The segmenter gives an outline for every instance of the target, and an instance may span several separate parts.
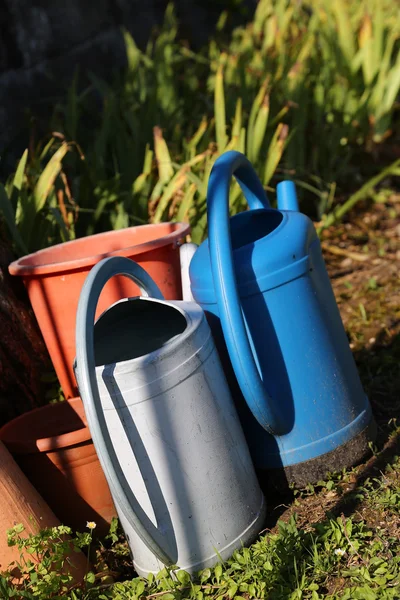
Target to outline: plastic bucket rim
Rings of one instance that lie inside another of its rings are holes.
[[[18,439],[12,436],[8,439],[4,438],[4,434],[9,430],[16,426],[15,432],[18,433],[18,423],[28,418],[33,414],[37,414],[47,409],[53,405],[44,405],[46,406],[36,408],[28,412],[16,417],[4,425],[0,430],[0,439],[11,453],[20,455],[24,455],[57,451],[73,447],[86,442],[91,441],[91,435],[84,414],[82,418],[84,426],[59,435],[52,435],[36,439],[33,437],[29,439]],[[80,396],[62,401],[69,404],[82,403]]]
[[[43,276],[75,271],[92,266],[97,262],[104,258],[115,255],[124,256],[134,256],[148,252],[166,246],[190,233],[190,224],[186,223],[177,222],[175,223],[166,223],[148,224],[104,232],[58,244],[21,257],[9,265],[9,271],[12,276],[32,277]],[[98,236],[115,235],[116,238],[122,232],[126,233],[129,230],[141,228],[153,228],[168,224],[174,226],[176,230],[162,236],[131,246],[125,246],[119,249],[99,254],[93,254],[76,259],[71,259],[60,262],[45,262],[41,264],[28,265],[22,263],[33,256],[38,257],[52,249],[72,244],[83,239],[89,239]]]

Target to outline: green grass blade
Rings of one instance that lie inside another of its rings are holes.
[[[155,152],[156,158],[159,174],[160,181],[165,184],[169,182],[174,172],[172,165],[171,157],[169,152],[168,147],[163,136],[162,131],[159,127],[154,127],[153,131]]]
[[[150,148],[149,144],[146,144],[144,163],[143,167],[143,171],[134,181],[132,185],[132,193],[135,195],[139,194],[143,189],[146,182],[148,178],[151,173],[152,166],[154,153]]]
[[[319,231],[328,227],[339,221],[360,201],[366,198],[369,194],[382,180],[391,175],[399,175],[400,159],[398,159],[377,175],[369,180],[343,204],[337,207],[336,209],[326,216]]]
[[[17,207],[19,194],[22,188],[25,171],[28,155],[28,149],[26,149],[23,154],[18,164],[17,169],[12,182],[10,201],[14,211],[16,211]]]
[[[354,35],[349,12],[348,5],[344,0],[332,0],[332,10],[335,16],[337,25],[337,32],[339,45],[344,57],[347,59],[348,64],[350,64],[353,58],[356,53],[356,49],[354,39]]]
[[[11,202],[6,193],[4,186],[0,183],[0,208],[7,226],[14,242],[20,252],[24,254],[28,254],[28,251],[17,227],[15,221],[15,214]]]
[[[62,243],[70,240],[70,235],[68,230],[64,222],[60,211],[58,207],[50,207],[49,210],[50,214],[52,215],[58,226],[61,239]]]
[[[159,201],[153,218],[153,222],[157,223],[161,222],[164,213],[167,208],[168,204],[173,197],[185,184],[187,180],[187,169],[184,165],[174,176],[166,187]]]
[[[244,154],[245,154],[246,144],[246,129],[243,127],[242,127],[240,132],[238,148],[238,151]]]
[[[265,166],[263,182],[267,186],[274,174],[283,154],[287,141],[289,130],[287,125],[280,123],[277,128],[273,136],[268,153]]]
[[[374,47],[372,33],[372,20],[368,13],[366,13],[361,24],[359,35],[359,47],[364,50],[363,55],[362,67],[363,71],[365,83],[368,87],[371,83],[375,74],[375,68],[374,64],[376,58],[374,54]]]
[[[234,137],[239,138],[242,124],[242,99],[238,97],[237,103],[236,101],[235,115],[232,127],[232,137]]]
[[[388,112],[394,105],[396,99],[398,95],[400,87],[400,52],[399,52],[396,63],[393,67],[388,75],[387,80],[386,91],[385,96],[383,100],[383,108],[384,112]]]
[[[196,151],[196,147],[206,131],[208,126],[208,121],[204,116],[198,128],[192,137],[189,141],[187,145],[187,148],[192,151]]]
[[[253,138],[255,129],[255,124],[258,113],[265,97],[268,85],[268,78],[263,83],[254,100],[252,105],[248,122],[247,133],[247,153],[249,160],[253,160],[250,158],[252,151]]]
[[[185,194],[181,202],[175,219],[179,222],[187,222],[188,218],[189,212],[193,206],[194,202],[194,196],[196,192],[196,185],[192,183],[189,186],[185,193]]]
[[[140,64],[141,52],[138,48],[130,32],[124,28],[122,29],[123,35],[128,65],[129,72],[133,73],[136,72],[139,65]]]
[[[217,71],[215,83],[214,104],[216,134],[217,143],[219,152],[222,153],[224,150],[227,142],[226,127],[225,104],[224,86],[223,77],[223,65],[220,64]]]
[[[28,155],[28,149],[26,149],[23,154],[18,164],[16,172],[13,181],[13,188],[15,188],[19,191],[21,190],[23,182]]]
[[[390,67],[392,58],[393,49],[396,42],[399,36],[398,31],[392,30],[389,34],[388,38],[386,42],[385,49],[380,65],[379,75],[377,83],[374,87],[373,93],[373,97],[376,105],[380,103],[383,94],[383,90],[385,86],[387,73],[390,71]]]
[[[269,114],[269,107],[270,107],[268,94],[266,94],[254,124],[253,134],[253,138],[250,143],[251,150],[251,154],[249,156],[249,160],[254,163],[257,163],[262,144],[265,138],[265,134],[267,129]]]
[[[45,146],[42,151],[39,157],[39,160],[42,161],[46,157],[52,146],[55,142],[56,140],[53,136]]]
[[[379,72],[379,69],[383,54],[383,49],[385,41],[385,27],[383,9],[382,5],[381,0],[375,0],[373,10],[373,50],[374,70],[374,74]]]
[[[50,159],[39,178],[34,191],[34,204],[36,213],[43,209],[47,198],[62,168],[62,161],[69,150],[69,146],[65,141]]]

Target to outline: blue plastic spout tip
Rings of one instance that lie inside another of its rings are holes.
[[[277,201],[278,209],[281,210],[299,211],[299,207],[295,185],[293,181],[281,181],[277,186]]]

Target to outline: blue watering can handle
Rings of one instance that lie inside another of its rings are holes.
[[[117,456],[108,430],[101,403],[95,369],[94,344],[94,321],[99,297],[105,284],[115,275],[123,275],[134,281],[140,288],[143,295],[160,299],[164,299],[158,287],[142,267],[133,261],[123,257],[110,257],[99,262],[90,272],[85,281],[80,297],[77,311],[76,326],[76,359],[79,389],[84,402],[85,410],[88,420],[91,424],[91,433],[97,451],[102,460],[102,466],[115,498],[125,517],[141,539],[155,556],[165,565],[172,565],[173,561],[163,546],[165,539],[148,517],[140,505],[127,482]]]
[[[251,209],[269,208],[265,192],[261,183],[251,164],[243,154],[231,150],[219,157],[215,163],[211,172],[208,187],[207,203],[210,258],[215,291],[223,333],[233,368],[242,392],[252,412],[262,427],[274,435],[281,435],[287,432],[287,425],[274,408],[272,400],[265,388],[255,361],[248,337],[237,287],[230,233],[229,206],[229,194],[231,179],[233,174],[243,191]]]

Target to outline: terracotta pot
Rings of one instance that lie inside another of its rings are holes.
[[[22,277],[28,292],[32,306],[66,399],[79,395],[72,367],[75,356],[75,318],[80,293],[87,274],[95,264],[106,256],[119,255],[133,259],[141,265],[156,282],[166,299],[182,299],[179,251],[178,243],[190,232],[190,226],[182,223],[163,223],[134,227],[90,236],[54,246],[23,257],[9,265],[10,274]],[[100,298],[97,311],[97,317],[112,304],[123,297],[139,295],[139,288],[131,281],[124,277],[116,277],[107,283]]]
[[[82,401],[78,397],[73,399],[33,410],[18,417],[5,425],[0,431],[0,439],[7,447],[22,470],[63,524],[71,526],[75,531],[85,531],[87,521],[95,521],[97,525],[95,532],[101,535],[108,533],[110,520],[116,513],[110,492],[96,453],[87,424]]]
[[[32,485],[18,466],[4,445],[0,441],[0,572],[6,571],[13,561],[20,562],[20,552],[16,546],[7,546],[6,530],[21,522],[25,528],[22,536],[27,538],[29,534],[37,534],[39,530],[60,525],[60,522]],[[87,560],[83,553],[71,550],[68,560],[68,572],[73,576],[75,584],[81,582],[87,571]],[[15,576],[15,581],[19,580],[18,569],[14,567],[9,569]],[[28,554],[24,558],[34,561],[36,556]]]

